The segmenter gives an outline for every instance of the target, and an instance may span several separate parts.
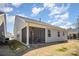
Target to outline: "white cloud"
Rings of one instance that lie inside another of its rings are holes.
[[[65,22],[67,23],[59,27],[67,29],[67,28],[74,27],[71,25],[73,24],[69,22]]]
[[[54,18],[60,20],[65,20],[63,21],[68,20],[69,16],[69,13],[67,12],[61,15],[55,15]]]
[[[39,8],[34,7],[32,8],[32,15],[36,15],[39,14],[42,11],[46,9],[48,9],[51,12],[48,14],[49,17],[53,18],[54,22],[48,21],[49,23],[51,23],[52,25],[60,26],[60,27],[63,27],[63,28],[70,27],[71,23],[68,22],[68,19],[69,19],[69,12],[68,12],[68,9],[70,7],[70,4],[67,4],[67,6],[64,6],[64,4],[61,4],[61,6],[59,7],[55,4],[54,3],[52,4],[52,3],[49,3],[47,4],[47,3],[43,4],[43,7],[39,7]],[[68,23],[67,23],[68,22]],[[61,25],[62,25],[62,26]]]
[[[7,13],[13,11],[13,8],[11,7],[4,7],[0,9],[2,11]]]
[[[51,20],[46,21],[49,23],[51,23]]]
[[[22,5],[22,3],[12,3],[13,6],[18,7]]]
[[[55,22],[52,23],[52,25],[58,25],[63,24],[67,22],[69,17],[69,13],[65,12],[67,13],[65,13],[62,15],[56,15],[55,18]]]
[[[40,7],[36,8],[38,7],[34,7],[32,8],[32,12],[31,16],[34,16],[38,14],[46,8],[50,8],[50,9],[56,5],[54,4],[49,3],[45,3],[44,2],[43,7]]]
[[[54,22],[50,23],[53,25],[59,25],[63,23],[63,20],[59,20]]]
[[[67,28],[66,29],[71,27],[72,26],[73,27],[71,22],[68,22],[69,14],[70,13],[65,12],[67,13],[62,14],[64,15],[59,15],[55,16],[55,20],[57,21],[50,23],[53,25],[58,26],[63,28]],[[57,19],[56,20],[56,18],[57,18]]]
[[[49,13],[49,17],[53,18],[54,22],[51,23],[52,25],[59,26],[63,28],[69,28],[72,24],[69,22],[68,23],[69,16],[68,7],[69,9],[70,5],[64,6],[64,4],[62,4],[61,7],[55,6],[50,10],[52,12]],[[72,26],[72,27],[73,27],[74,26]]]
[[[35,15],[39,14],[40,12],[44,10],[44,8],[40,7],[39,8],[35,7],[33,7],[32,10],[32,16]]]
[[[65,13],[64,14],[60,16],[62,20],[68,20],[69,17],[69,13],[67,12]]]
[[[52,12],[48,15],[51,17],[57,14],[60,14],[65,12],[66,10],[63,8],[58,7],[54,7],[51,11]]]
[[[69,2],[65,8],[66,10],[70,8],[70,5]]]
[[[64,13],[67,13],[65,16],[68,15],[68,8],[70,7],[70,4],[67,4],[67,6],[64,6],[64,4],[61,4],[61,7],[56,6],[56,4],[50,11],[52,12],[49,13],[49,17],[53,18],[54,17],[57,15],[60,15]],[[63,17],[63,16],[62,15],[62,17]]]
[[[4,3],[0,3],[0,11],[2,11],[6,13],[13,11],[13,8],[11,7],[6,6],[8,7],[5,6],[7,5],[9,4]]]
[[[43,6],[44,4],[44,8],[48,8],[52,9],[55,5],[54,3],[44,3]]]
[[[60,18],[60,15],[56,15],[54,16],[53,16],[56,20]]]
[[[7,23],[14,23],[15,17],[16,16],[7,16]]]
[[[69,28],[75,28],[75,27],[72,23],[67,21],[59,20],[59,21],[51,23],[53,25],[54,25],[58,26],[62,28],[68,29]],[[62,24],[63,24],[63,25],[62,26]],[[61,26],[59,26],[59,25],[60,25]]]

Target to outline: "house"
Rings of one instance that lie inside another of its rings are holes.
[[[68,28],[68,39],[79,39],[79,32],[78,28],[73,28],[75,29],[70,28],[69,30]]]
[[[56,42],[63,41],[67,41],[67,31],[65,29],[51,25],[43,22],[39,21],[29,18],[17,15],[15,17],[14,31],[15,38],[19,41],[27,45],[32,44],[39,44],[43,43]]]
[[[0,12],[0,41],[5,42],[6,32],[6,17],[4,12]]]
[[[10,39],[8,40],[14,40],[15,39],[13,34],[9,32],[8,31],[6,37]]]

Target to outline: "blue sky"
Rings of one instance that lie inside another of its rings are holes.
[[[38,20],[39,20],[40,17],[41,19],[41,21],[44,22],[57,26],[64,28],[68,28],[73,27],[73,28],[75,27],[71,25],[76,22],[76,19],[79,14],[79,6],[78,8],[79,4],[75,3],[74,4],[70,3],[71,4],[67,3],[5,3],[7,4],[3,3],[1,4],[0,2],[0,11],[4,11],[6,13],[7,19],[7,31],[13,33],[14,25],[15,15],[22,15],[20,16],[32,18]]]

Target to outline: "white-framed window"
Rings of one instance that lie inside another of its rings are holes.
[[[63,31],[63,36],[65,36],[65,33]]]
[[[51,30],[48,30],[48,37],[51,37]]]
[[[58,37],[60,37],[60,32],[58,32]]]

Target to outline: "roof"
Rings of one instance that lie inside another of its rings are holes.
[[[25,17],[17,15],[16,15],[15,19],[17,17],[23,18],[21,19],[24,19],[25,22],[29,22],[36,23],[43,25],[50,26],[50,27],[62,30],[67,31],[66,29],[58,27],[59,26],[56,26],[43,22],[33,19],[29,18],[30,17]]]
[[[68,33],[78,33],[79,30],[77,28],[73,28],[73,30],[71,27],[69,30],[68,28]]]

